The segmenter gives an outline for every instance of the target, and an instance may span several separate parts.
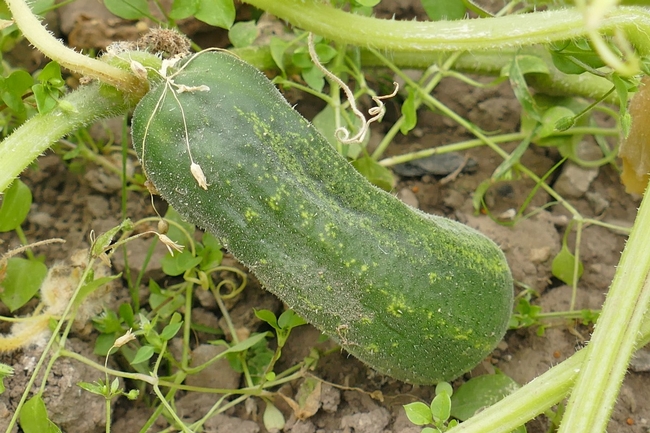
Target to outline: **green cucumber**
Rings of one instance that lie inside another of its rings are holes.
[[[146,174],[164,199],[189,221],[218,236],[225,247],[255,274],[264,286],[304,318],[339,343],[344,349],[380,372],[410,383],[427,384],[453,379],[474,367],[495,347],[505,333],[511,313],[513,298],[512,278],[502,251],[489,239],[461,223],[419,212],[370,184],[350,164],[334,150],[317,130],[288,104],[270,81],[260,71],[225,52],[207,52],[193,58],[173,79],[175,84],[210,87],[174,95],[168,86],[158,85],[140,101],[134,113],[132,126],[133,142]],[[202,168],[208,187],[202,189],[190,171],[191,159]]]

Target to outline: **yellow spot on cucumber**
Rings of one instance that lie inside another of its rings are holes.
[[[250,209],[246,209],[245,214],[244,213],[245,218],[249,223],[256,219],[254,218],[259,216],[259,213],[255,212],[254,210],[249,208]]]

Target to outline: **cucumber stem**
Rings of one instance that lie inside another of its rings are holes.
[[[386,20],[362,16],[345,12],[318,1],[290,0],[243,0],[248,3],[296,26],[334,41],[380,50],[412,52],[447,51],[471,51],[492,50],[549,43],[589,36],[582,12],[575,8],[472,20],[425,22]],[[650,53],[650,42],[646,36],[650,31],[650,11],[641,7],[618,7],[600,21],[599,34],[611,35],[622,30],[641,56]]]
[[[130,108],[122,94],[111,89],[102,89],[99,84],[92,84],[81,88],[69,94],[61,100],[68,102],[74,110],[63,110],[60,106],[46,114],[38,114],[22,125],[4,140],[0,144],[0,192],[4,191],[15,178],[30,164],[56,141],[67,134],[96,120],[119,115],[124,113]]]
[[[24,0],[6,0],[7,5],[18,27],[31,44],[46,56],[68,69],[88,77],[97,79],[103,82],[123,91],[132,93],[145,92],[148,88],[146,81],[142,81],[135,75],[129,72],[110,65],[77,52],[65,46],[50,33],[45,28],[33,13]]]
[[[503,399],[452,429],[448,430],[449,433],[508,433],[562,401],[571,389],[587,356],[586,348],[576,353],[569,358]],[[650,342],[650,320],[646,320],[642,325],[637,343],[639,348]],[[574,430],[578,432],[592,432],[589,430]]]
[[[560,433],[586,432],[593,433],[604,432],[616,399],[630,359],[636,346],[636,340],[650,301],[650,282],[648,278],[650,270],[650,255],[647,250],[647,240],[650,236],[650,194],[645,194],[625,249],[622,255],[596,327],[587,349],[587,356],[578,376],[575,388],[568,402],[565,416],[559,430]]]

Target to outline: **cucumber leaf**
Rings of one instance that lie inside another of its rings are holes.
[[[0,299],[12,312],[25,305],[28,301],[34,297],[39,290],[47,274],[48,270],[45,264],[35,260],[29,260],[17,257],[13,257],[7,260],[4,279],[0,283]]]

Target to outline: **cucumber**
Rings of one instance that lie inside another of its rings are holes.
[[[512,277],[502,251],[488,238],[461,223],[420,212],[370,184],[338,153],[310,123],[293,110],[269,80],[259,71],[226,52],[206,52],[189,61],[173,79],[175,84],[210,87],[174,95],[164,84],[152,89],[135,108],[132,124],[133,142],[145,172],[162,197],[189,221],[219,237],[224,246],[256,275],[262,284],[308,321],[340,344],[344,349],[383,374],[414,384],[431,384],[455,378],[477,365],[498,343],[506,331],[513,303]],[[191,159],[202,168],[208,188],[201,187],[189,169]]]

